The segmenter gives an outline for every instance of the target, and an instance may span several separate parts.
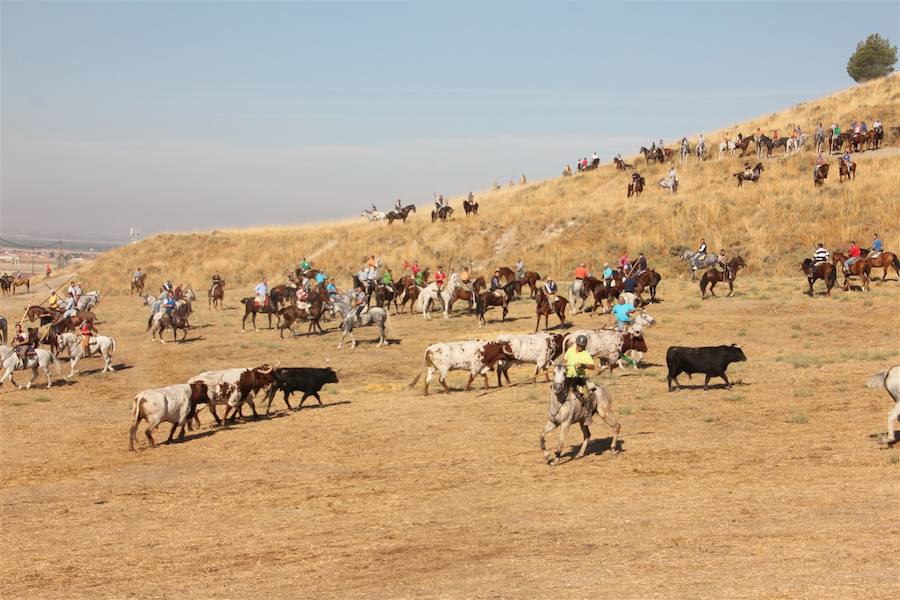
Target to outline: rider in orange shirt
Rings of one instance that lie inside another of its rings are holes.
[[[581,263],[575,270],[575,280],[582,280],[587,277],[588,273],[587,269],[584,263]]]

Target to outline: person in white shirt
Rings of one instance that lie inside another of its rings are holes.
[[[813,258],[814,263],[817,264],[828,261],[829,254],[823,243],[819,242],[816,250],[814,251]]]

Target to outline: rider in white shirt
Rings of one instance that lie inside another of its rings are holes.
[[[824,247],[823,242],[819,242],[816,250],[814,251],[813,258],[814,263],[817,264],[827,261],[829,257],[829,253]]]

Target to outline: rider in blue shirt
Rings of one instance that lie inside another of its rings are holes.
[[[883,248],[883,242],[877,233],[875,233],[871,252],[876,254],[882,252]]]
[[[616,329],[622,331],[631,321],[630,315],[635,312],[635,308],[631,303],[626,303],[624,297],[619,296],[618,303],[613,306],[612,312],[616,320]]]

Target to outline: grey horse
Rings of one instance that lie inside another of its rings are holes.
[[[6,344],[9,341],[8,336],[8,322],[6,317],[0,315],[0,343]]]
[[[95,290],[81,296],[77,305],[78,310],[88,311],[92,311],[101,298],[101,292]]]
[[[591,433],[589,429],[593,416],[597,415],[613,430],[613,436],[610,447],[613,454],[618,453],[617,443],[620,427],[612,412],[612,397],[605,387],[589,381],[587,385],[588,395],[582,400],[573,394],[570,396],[565,384],[565,365],[560,362],[554,366],[554,379],[551,385],[548,409],[548,420],[540,436],[540,447],[548,464],[557,466],[568,427],[575,423],[579,424],[584,438],[581,446],[575,458],[582,458],[590,441]],[[560,437],[554,458],[546,449],[544,437],[558,427],[560,428]]]
[[[341,349],[345,338],[349,333],[351,340],[351,347],[355,347],[356,343],[355,336],[353,332],[355,326],[359,326],[376,325],[379,329],[379,338],[378,345],[388,345],[385,334],[385,326],[388,319],[388,312],[382,308],[372,307],[368,311],[356,316],[355,311],[348,311],[343,318],[342,334],[337,348]]]
[[[24,389],[29,389],[38,375],[38,367],[46,373],[48,389],[52,386],[52,380],[50,374],[50,365],[56,365],[59,373],[59,361],[51,352],[38,348],[34,350],[35,355],[27,357],[25,361],[21,359],[14,349],[6,345],[0,345],[0,364],[5,370],[0,380],[0,387],[8,378],[15,387],[22,389],[14,380],[12,374],[16,370],[32,370],[32,378],[27,383]]]
[[[714,253],[707,253],[701,258],[699,254],[689,249],[685,249],[681,254],[681,258],[686,261],[690,262],[692,268],[691,271],[691,281],[694,282],[696,272],[701,269],[712,266],[718,261],[718,255]]]

